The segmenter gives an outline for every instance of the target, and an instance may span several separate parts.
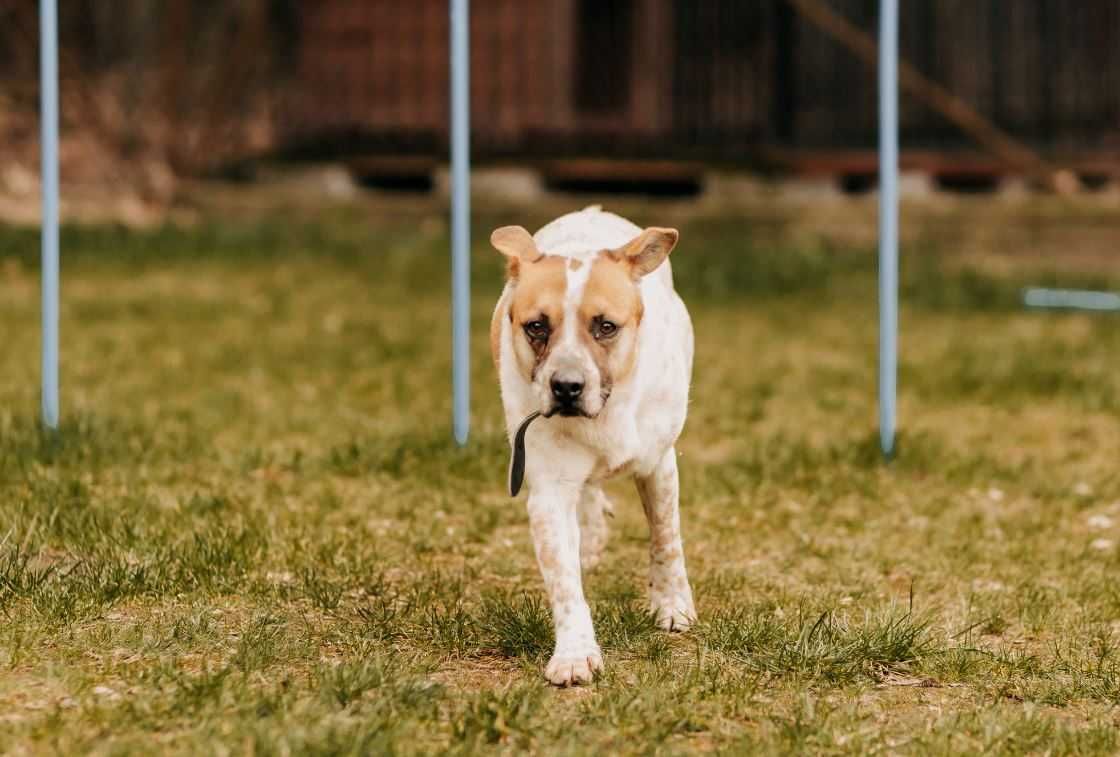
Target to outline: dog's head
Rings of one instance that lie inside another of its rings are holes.
[[[492,245],[508,259],[508,278],[515,284],[509,316],[513,337],[513,350],[518,370],[532,384],[542,413],[595,418],[602,410],[615,383],[624,381],[633,369],[637,357],[636,344],[637,330],[644,313],[639,281],[659,267],[675,246],[679,233],[674,229],[648,228],[624,246],[583,258],[552,256],[538,249],[529,233],[519,226],[499,227],[491,236]]]

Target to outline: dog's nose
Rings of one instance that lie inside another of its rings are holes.
[[[559,402],[566,405],[570,405],[580,398],[585,383],[581,381],[566,380],[554,377],[551,381],[551,388],[554,398]]]

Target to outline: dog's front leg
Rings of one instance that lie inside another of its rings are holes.
[[[580,562],[580,539],[578,519],[578,509],[581,486],[558,483],[534,485],[527,502],[535,551],[553,613],[556,642],[554,653],[547,666],[545,674],[550,682],[560,686],[590,682],[595,671],[602,669],[601,651],[596,641],[589,608],[583,593]]]
[[[636,477],[637,486],[650,529],[650,604],[658,625],[666,631],[685,631],[696,617],[692,594],[685,567],[679,515],[679,482],[675,448],[670,448],[650,475]]]

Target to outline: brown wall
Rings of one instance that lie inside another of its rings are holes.
[[[872,148],[876,141],[875,73],[798,14],[787,0],[471,0],[472,147],[479,158],[529,159],[568,156],[658,157],[750,162],[771,148],[843,150]],[[67,132],[96,130],[126,153],[139,143],[167,153],[184,169],[206,167],[272,150],[294,153],[441,154],[446,150],[448,83],[448,0],[120,0],[128,12],[114,16],[97,0],[73,0],[61,6],[63,115]],[[902,10],[902,57],[1008,132],[1048,153],[1120,151],[1120,0],[907,0]],[[0,0],[0,106],[33,122],[37,106],[37,53],[34,3]],[[902,96],[902,147],[946,151],[976,149],[955,127],[911,97]],[[874,34],[878,0],[820,0],[859,27]],[[33,129],[11,127],[0,135],[3,144],[33,140]]]
[[[761,145],[838,149],[872,147],[876,138],[876,94],[874,73],[838,43],[800,17],[785,0],[473,0],[472,5],[472,127],[479,154],[630,154],[746,158]],[[903,9],[902,56],[1004,128],[1044,149],[1116,149],[1120,132],[1120,0],[1031,0],[913,0]],[[443,149],[447,111],[447,0],[320,0],[304,3],[299,75],[293,85],[295,97],[281,133],[299,137],[347,128],[421,149]],[[936,113],[904,95],[901,112],[904,145],[950,149],[971,147],[967,139]],[[579,90],[588,85],[588,65],[600,67],[601,87],[620,93],[615,110],[583,107]],[[830,7],[874,34],[878,0],[825,0]],[[622,8],[611,33],[587,36],[587,24],[610,19],[609,7]],[[629,52],[614,56],[617,45]]]
[[[471,10],[472,98],[472,128],[497,150],[576,131],[619,137],[662,133],[673,125],[671,103],[664,83],[671,80],[672,30],[669,5],[661,0],[635,0],[635,26],[617,32],[629,37],[630,63],[631,93],[617,113],[580,112],[575,101],[573,81],[579,64],[575,0],[474,0]],[[322,0],[304,7],[299,62],[285,126],[288,135],[297,136],[326,131],[358,129],[373,132],[412,130],[442,136],[447,122],[448,62],[447,0],[416,0],[406,3],[384,0],[356,3],[345,0]]]

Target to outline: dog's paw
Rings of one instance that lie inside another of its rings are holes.
[[[555,653],[550,660],[545,670],[545,676],[551,684],[563,687],[590,683],[593,679],[595,673],[602,670],[603,664],[601,651],[596,647],[588,650],[583,654]]]
[[[696,612],[690,597],[678,595],[670,595],[651,599],[651,611],[655,618],[656,625],[662,630],[672,632],[683,632],[688,630],[695,621],[696,617]]]

